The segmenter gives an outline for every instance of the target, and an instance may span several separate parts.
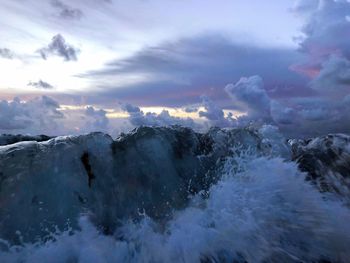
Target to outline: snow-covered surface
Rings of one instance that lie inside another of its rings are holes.
[[[201,262],[244,262],[291,262],[329,260],[344,262],[349,258],[350,230],[348,223],[350,219],[348,181],[350,165],[349,150],[349,135],[331,135],[310,140],[286,140],[273,126],[266,126],[259,130],[249,129],[222,129],[214,128],[202,135],[189,129],[176,126],[172,127],[141,127],[114,140],[106,134],[94,133],[86,135],[57,137],[43,142],[20,142],[0,147],[0,245],[0,262]]]

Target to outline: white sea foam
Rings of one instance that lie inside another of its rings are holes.
[[[112,236],[101,235],[85,215],[80,218],[81,230],[71,233],[69,231],[55,234],[55,240],[44,243],[26,244],[20,247],[9,247],[5,244],[0,246],[7,247],[0,252],[0,262],[8,263],[21,262],[25,263],[50,262],[58,263],[75,262],[83,263],[110,262],[198,262],[206,260],[214,262],[239,262],[244,259],[249,262],[309,262],[327,259],[338,262],[346,262],[350,257],[350,210],[340,202],[320,193],[305,180],[305,175],[298,170],[296,164],[279,158],[245,156],[241,158],[227,159],[225,166],[221,171],[222,177],[207,193],[202,192],[193,197],[189,205],[183,210],[175,212],[173,218],[167,222],[156,222],[145,216],[139,223],[127,222]]]

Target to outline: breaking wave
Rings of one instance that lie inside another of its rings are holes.
[[[220,179],[211,185],[208,190],[203,190],[191,196],[186,208],[174,211],[170,219],[164,220],[154,220],[143,211],[139,211],[141,220],[124,221],[111,235],[104,235],[96,228],[87,215],[81,215],[78,230],[55,231],[48,240],[34,243],[25,243],[14,246],[3,240],[1,244],[0,262],[9,263],[21,262],[26,263],[49,262],[56,263],[137,262],[259,262],[322,262],[348,262],[350,255],[350,210],[333,193],[322,193],[313,185],[304,179],[307,175],[299,170],[296,163],[277,157],[258,156],[243,152],[238,156],[226,158],[221,168],[217,170]]]

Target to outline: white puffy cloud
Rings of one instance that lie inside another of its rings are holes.
[[[236,117],[230,112],[226,117],[222,107],[206,96],[202,96],[202,101],[201,106],[204,107],[205,111],[199,111],[199,116],[204,117],[208,120],[210,125],[222,127],[243,126],[253,124],[262,124],[265,122],[270,123],[272,122],[271,115],[271,100],[265,91],[263,81],[260,76],[253,76],[249,77],[241,77],[237,83],[227,85],[224,89],[232,100],[233,107],[239,108],[245,111],[246,114],[242,116]]]
[[[180,125],[188,127],[196,128],[199,126],[190,118],[182,118],[171,116],[167,110],[163,110],[160,114],[148,112],[144,113],[139,107],[129,104],[122,105],[122,109],[130,115],[128,119],[131,124],[135,126],[139,126],[143,125],[148,126],[161,126],[176,125]]]
[[[346,56],[350,55],[350,48],[348,44],[347,33],[348,35],[350,25],[346,18],[350,13],[350,3],[346,0],[318,0],[310,4],[306,14],[307,20],[303,28],[304,38],[300,44],[304,51],[310,54],[321,56],[329,54],[332,54],[337,51]],[[304,3],[308,3],[308,1],[300,1]]]
[[[310,1],[304,0],[299,2],[297,6],[309,8],[295,8],[296,12],[302,14],[306,17],[306,22],[303,28],[304,37],[301,38],[300,45],[301,50],[306,56],[305,61],[298,66],[311,76],[316,78],[311,82],[312,87],[323,92],[328,91],[334,94],[339,94],[340,96],[344,94],[344,86],[350,87],[350,47],[349,43],[350,27],[350,23],[347,18],[350,16],[350,2],[346,0],[326,0]]]
[[[92,132],[95,131],[108,131],[109,127],[109,120],[106,115],[107,113],[105,110],[101,109],[96,109],[92,106],[88,106],[85,111],[86,121],[85,127],[83,127],[84,131]]]
[[[215,126],[224,127],[231,126],[233,125],[233,121],[232,116],[225,117],[224,110],[220,107],[214,102],[209,98],[206,96],[202,96],[202,106],[204,107],[205,111],[199,111],[199,116],[202,117],[206,118],[210,123],[210,125]]]
[[[231,113],[229,116],[225,116],[222,108],[207,97],[202,97],[202,105],[206,111],[200,111],[199,115],[206,118],[210,123],[211,125],[223,127],[240,126],[244,126],[252,124],[260,125],[264,123],[275,123],[292,124],[295,113],[293,109],[283,106],[276,101],[271,100],[264,88],[263,79],[259,76],[253,76],[249,77],[242,77],[234,84],[230,84],[225,87],[226,92],[232,100],[233,106],[243,109],[246,113],[245,115],[238,117],[234,117]]]
[[[58,110],[59,104],[54,100],[46,96],[42,96],[28,101],[22,101],[18,98],[16,98],[12,101],[9,102],[4,100],[0,102],[0,132],[29,133],[35,134],[42,133],[52,134],[61,131],[63,127],[60,127],[59,123],[64,117],[63,113]]]
[[[236,84],[230,84],[225,87],[225,90],[232,99],[234,103],[243,107],[251,117],[257,118],[270,119],[270,99],[267,94],[264,88],[263,79],[259,76],[252,76],[247,78],[245,77],[241,78]]]
[[[207,118],[211,124],[223,127],[253,125],[258,127],[264,124],[272,124],[280,127],[285,134],[292,136],[312,136],[316,134],[324,134],[330,132],[350,132],[350,99],[350,95],[346,96],[342,101],[334,101],[324,98],[317,97],[301,98],[291,98],[283,100],[271,99],[263,88],[264,84],[262,78],[255,76],[251,77],[241,78],[237,83],[226,86],[225,90],[233,100],[233,106],[238,104],[246,109],[246,115],[235,118],[231,117],[225,117],[223,113],[223,109],[209,99],[204,100],[202,104],[205,108],[206,112],[200,112],[200,115]]]
[[[16,98],[11,102],[5,101],[1,101],[0,104],[0,129],[3,130],[9,130],[22,129],[30,125],[33,122],[29,119],[28,118],[28,114],[18,98]]]
[[[314,94],[306,98],[288,98],[282,101],[272,100],[270,110],[273,121],[279,125],[284,127],[284,131],[291,133],[308,136],[330,132],[350,132],[350,127],[349,123],[350,117],[348,113],[350,109],[347,105],[345,97],[350,93],[350,47],[349,42],[350,24],[347,18],[350,14],[350,2],[345,0],[300,0],[295,2],[294,11],[306,20],[302,30],[303,36],[298,38],[301,53],[305,56],[297,65],[293,65],[291,68],[303,73],[310,78],[309,87],[313,88]]]

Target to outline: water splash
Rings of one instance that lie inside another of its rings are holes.
[[[102,235],[84,215],[80,220],[81,231],[67,231],[54,234],[54,239],[44,243],[28,244],[15,247],[5,244],[0,256],[0,262],[18,263],[51,262],[63,263],[70,262],[88,263],[93,262],[226,262],[316,262],[322,260],[329,260],[333,262],[346,262],[350,257],[350,210],[329,194],[323,194],[305,180],[305,174],[299,171],[295,163],[287,162],[280,158],[259,157],[247,154],[240,157],[226,159],[224,167],[220,171],[222,178],[207,191],[196,194],[186,208],[180,211],[174,211],[173,217],[168,222],[156,222],[146,216],[139,222],[126,222],[111,236]]]

